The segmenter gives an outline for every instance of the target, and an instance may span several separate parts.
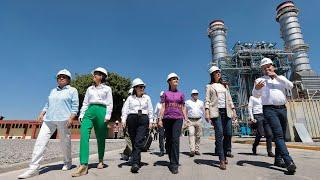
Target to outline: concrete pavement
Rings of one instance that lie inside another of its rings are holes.
[[[123,179],[168,180],[166,179],[183,180],[195,179],[204,180],[234,179],[241,180],[250,180],[255,179],[259,180],[282,179],[288,179],[292,180],[299,179],[319,179],[320,175],[320,152],[296,149],[288,149],[293,158],[298,168],[295,175],[285,175],[286,170],[273,166],[273,158],[267,157],[265,146],[259,146],[258,151],[258,155],[254,156],[251,153],[251,145],[233,143],[233,149],[234,158],[229,158],[229,164],[226,171],[223,171],[218,168],[218,157],[212,155],[214,147],[214,141],[204,138],[201,141],[201,156],[196,156],[191,159],[188,155],[188,141],[186,137],[182,137],[180,148],[181,152],[180,157],[180,161],[179,174],[174,175],[167,169],[168,160],[168,156],[158,157],[158,143],[153,142],[150,152],[146,152],[142,154],[142,160],[145,164],[140,170],[138,174],[132,174],[128,163],[121,160],[119,153],[123,150],[114,150],[106,153],[105,158],[105,163],[109,166],[101,170],[96,169],[97,155],[95,154],[90,157],[91,168],[88,175],[76,178],[72,178],[70,174],[74,169],[65,172],[60,170],[62,166],[61,162],[54,163],[46,165],[42,170],[41,175],[29,179],[36,180],[42,179],[47,180],[64,179],[87,180],[114,179],[119,180]],[[11,180],[16,178],[24,170],[17,170],[0,175],[0,180]],[[75,166],[80,162],[77,158],[73,160]]]

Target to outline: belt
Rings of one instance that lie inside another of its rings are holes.
[[[284,109],[287,107],[284,105],[263,105],[263,108],[269,108],[267,107],[271,108],[280,109]]]
[[[196,118],[188,117],[189,120],[193,121],[197,121],[201,119],[202,118]]]

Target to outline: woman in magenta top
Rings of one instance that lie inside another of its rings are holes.
[[[174,73],[170,73],[167,78],[167,81],[169,85],[169,90],[164,92],[163,96],[161,98],[161,103],[162,107],[160,112],[159,125],[165,129],[167,154],[168,154],[170,162],[169,169],[173,174],[178,174],[179,156],[179,152],[180,136],[184,118],[186,121],[186,116],[185,101],[184,94],[177,89],[179,82],[179,76]]]

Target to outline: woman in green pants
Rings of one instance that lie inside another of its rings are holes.
[[[98,169],[102,169],[104,166],[103,161],[105,149],[105,140],[107,132],[107,122],[110,120],[113,106],[112,91],[110,87],[105,84],[107,77],[107,72],[104,68],[98,67],[92,72],[94,84],[87,89],[81,110],[79,118],[81,123],[80,134],[81,132],[80,147],[80,165],[78,169],[73,173],[72,172],[72,177],[76,177],[84,175],[88,173],[89,144],[90,133],[92,128],[94,128],[96,136],[98,146],[98,150],[99,162],[97,166]]]

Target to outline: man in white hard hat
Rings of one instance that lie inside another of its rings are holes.
[[[288,151],[287,147],[285,143],[285,138],[287,122],[287,110],[285,105],[287,101],[286,96],[285,90],[291,90],[294,84],[285,77],[281,75],[277,75],[272,60],[268,58],[263,58],[260,65],[262,71],[264,75],[261,77],[255,80],[255,85],[252,92],[253,96],[257,97],[261,97],[261,101],[263,106],[263,113],[266,120],[267,120],[271,127],[275,142],[276,146],[275,153],[275,160],[274,165],[281,167],[286,167],[289,174],[294,174],[296,170],[296,166],[293,161]]]
[[[25,179],[39,174],[40,161],[42,160],[44,152],[51,136],[57,129],[59,136],[61,145],[61,149],[64,157],[64,165],[62,168],[63,171],[71,169],[72,164],[71,149],[71,134],[70,129],[72,125],[73,120],[77,114],[79,105],[78,92],[76,88],[70,86],[71,74],[68,70],[64,69],[58,72],[56,76],[58,86],[52,89],[48,97],[48,101],[44,107],[37,120],[42,123],[42,125],[35,144],[32,155],[32,159],[30,163],[27,171],[17,177],[20,179]]]
[[[159,156],[164,156],[164,140],[165,132],[163,127],[161,126],[158,127],[159,137],[159,144],[160,152]],[[159,101],[156,105],[154,113],[154,119],[156,120],[154,120],[158,125],[160,112],[162,106],[160,102]],[[161,91],[160,94],[160,99],[162,95],[163,95],[164,91]]]
[[[194,89],[193,89],[191,93],[191,99],[187,100],[186,103],[187,116],[188,116],[187,124],[189,133],[189,139],[190,153],[190,157],[192,157],[195,155],[200,155],[200,137],[202,132],[202,128],[201,121],[204,117],[204,112],[205,110],[203,101],[199,100],[199,94],[198,90]]]

